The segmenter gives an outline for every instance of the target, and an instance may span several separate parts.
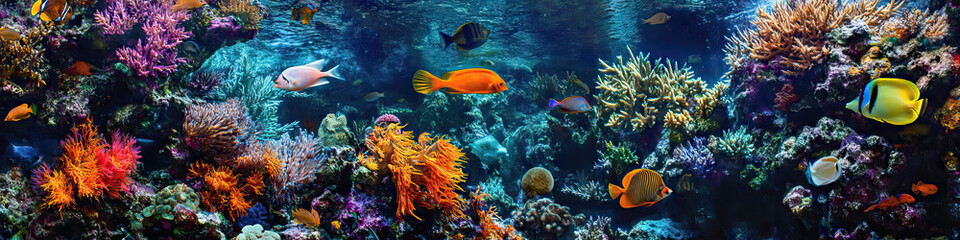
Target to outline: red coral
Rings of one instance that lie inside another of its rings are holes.
[[[953,69],[953,73],[956,75],[960,75],[960,54],[954,54],[953,57],[953,63],[952,65]]]
[[[780,92],[776,93],[776,98],[774,99],[775,107],[785,112],[790,112],[790,105],[795,102],[799,100],[799,96],[794,92],[794,87],[790,83],[786,83],[782,88]]]
[[[114,198],[119,197],[121,193],[129,190],[129,186],[133,182],[129,175],[135,172],[139,157],[139,148],[135,146],[136,139],[115,132],[109,145],[88,119],[87,122],[72,128],[72,135],[60,142],[64,151],[63,155],[59,158],[54,169],[44,165],[34,171],[34,181],[46,194],[44,206],[62,208],[73,206],[78,197],[89,198],[98,198],[105,193]]]

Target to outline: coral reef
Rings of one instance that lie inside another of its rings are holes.
[[[270,141],[270,147],[276,151],[276,157],[279,161],[279,167],[275,167],[276,173],[268,173],[273,176],[272,186],[275,192],[274,199],[282,200],[282,202],[288,202],[294,199],[293,192],[295,189],[312,181],[316,178],[314,174],[325,161],[327,157],[322,148],[320,139],[302,130],[296,138],[292,138],[286,133],[278,140]]]
[[[45,78],[48,67],[46,59],[43,56],[44,49],[42,45],[45,36],[49,31],[48,27],[41,25],[25,31],[19,39],[13,40],[4,38],[0,40],[0,52],[4,53],[0,55],[0,78],[4,83],[3,90],[11,94],[21,95],[25,94],[24,88],[28,90],[39,88],[46,84]]]
[[[585,223],[586,217],[582,214],[573,215],[570,211],[569,207],[560,205],[547,198],[543,198],[538,200],[529,200],[520,207],[512,212],[513,219],[518,229],[523,229],[526,236],[539,236],[554,235],[559,236],[565,231],[579,226]]]
[[[103,33],[109,35],[125,35],[130,29],[139,24],[145,33],[145,39],[140,39],[134,47],[125,46],[117,50],[116,54],[124,64],[140,76],[163,76],[175,71],[178,64],[185,63],[186,59],[177,57],[177,50],[174,48],[191,34],[178,25],[190,18],[185,11],[172,11],[173,2],[156,0],[148,1],[126,0],[109,0],[106,9],[95,14],[96,22],[104,29]]]
[[[536,167],[528,170],[521,179],[521,185],[527,197],[531,197],[546,194],[552,191],[554,184],[554,179],[550,171],[541,167]]]
[[[463,190],[457,184],[465,181],[466,175],[462,172],[463,153],[442,136],[438,138],[431,137],[425,133],[421,134],[415,143],[411,132],[403,130],[403,126],[394,123],[384,127],[375,127],[374,131],[366,139],[367,148],[372,152],[372,156],[360,156],[363,166],[375,171],[390,171],[396,187],[397,205],[396,218],[401,218],[406,215],[422,220],[413,212],[417,206],[440,210],[446,216],[452,218],[463,217],[462,208],[463,198],[455,192]]]
[[[582,171],[577,171],[576,173],[568,174],[561,189],[561,193],[569,194],[575,196],[580,199],[586,201],[595,201],[602,200],[609,196],[607,191],[604,187],[604,185],[597,181],[590,179],[590,175],[586,172]]]
[[[701,137],[695,137],[685,145],[678,147],[673,150],[673,158],[682,163],[688,170],[701,177],[706,177],[713,169],[716,162],[711,151],[706,145],[706,139]]]
[[[317,132],[320,137],[327,146],[343,146],[347,144],[353,136],[353,135],[348,126],[346,116],[332,113],[329,114],[321,121],[320,126]]]
[[[735,131],[725,130],[722,137],[716,139],[716,149],[725,153],[730,156],[742,158],[754,152],[753,136],[747,132],[747,128],[745,126],[741,126]]]
[[[808,214],[811,210],[811,204],[813,203],[811,191],[807,189],[802,186],[795,186],[783,197],[782,203],[787,207],[796,215],[801,215]]]
[[[241,153],[248,142],[253,140],[253,123],[247,113],[247,109],[242,102],[236,99],[231,99],[222,103],[207,103],[189,106],[186,111],[183,127],[184,131],[184,139],[187,146],[219,162],[231,160]]]
[[[97,199],[105,195],[114,198],[120,197],[121,193],[127,192],[132,181],[130,175],[134,173],[140,160],[139,148],[133,145],[138,141],[131,137],[115,132],[109,142],[100,134],[90,120],[72,128],[71,135],[60,142],[64,152],[52,169],[44,164],[34,170],[34,182],[43,191],[44,197],[43,207],[54,207],[60,210],[75,206],[79,200],[86,200]]]
[[[598,216],[596,217],[592,216],[588,219],[587,219],[585,224],[576,227],[574,233],[576,240],[608,240],[615,239],[614,236],[615,236],[611,227],[611,223],[612,219],[608,217]]]
[[[233,239],[236,240],[281,240],[280,234],[269,230],[264,230],[262,226],[258,224],[254,225],[249,225],[243,227],[240,234]]]
[[[698,78],[694,78],[692,70],[688,67],[680,67],[678,63],[667,60],[665,65],[658,60],[651,62],[648,55],[641,54],[637,56],[628,48],[630,56],[626,64],[621,56],[613,65],[601,60],[601,75],[597,81],[599,93],[595,97],[599,102],[596,107],[598,116],[603,119],[607,119],[604,125],[616,131],[633,131],[638,132],[654,126],[660,117],[666,128],[690,131],[694,120],[708,117],[719,102],[727,86],[724,82],[707,89],[707,84]]]
[[[264,18],[261,13],[263,11],[260,7],[256,5],[250,0],[218,0],[217,4],[221,11],[228,15],[230,15],[240,19],[243,28],[247,30],[255,30],[260,28],[259,23]]]
[[[670,219],[664,218],[665,219],[653,220],[644,220],[640,221],[627,231],[621,230],[623,229],[618,230],[617,235],[627,239],[691,239],[693,237],[689,231],[689,227],[685,224],[675,222]]]

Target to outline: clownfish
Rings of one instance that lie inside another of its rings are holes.
[[[670,195],[673,191],[665,185],[660,174],[649,169],[635,169],[627,174],[622,180],[623,188],[612,184],[608,184],[609,194],[613,200],[622,195],[619,203],[622,208],[630,208],[644,206],[649,207]]]
[[[312,18],[312,17],[318,10],[310,4],[302,4],[292,7],[292,21],[301,21],[302,24],[306,25]]]
[[[324,85],[330,82],[324,79],[330,77],[337,79],[343,79],[337,71],[338,65],[324,72],[322,70],[325,64],[325,60],[322,59],[306,65],[292,67],[285,69],[275,81],[274,87],[284,89],[290,91],[297,91],[312,87]]]
[[[62,24],[68,21],[72,16],[72,8],[68,5],[66,0],[37,0],[32,6],[31,11],[31,15],[37,16],[38,14],[42,21],[50,21],[60,23]]]
[[[471,68],[444,73],[439,78],[423,70],[419,70],[414,74],[413,81],[414,90],[420,93],[425,94],[443,89],[448,93],[457,94],[471,93],[482,94],[499,93],[508,90],[504,80],[497,74],[491,70],[479,68]]]
[[[926,107],[927,99],[920,99],[920,93],[918,87],[912,82],[903,79],[887,78],[879,78],[868,83],[862,91],[859,97],[846,104],[846,108],[856,112],[862,116],[882,122],[897,125],[905,125],[913,122],[922,114]]]

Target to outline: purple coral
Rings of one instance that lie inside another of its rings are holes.
[[[117,55],[123,62],[140,76],[156,76],[165,75],[175,71],[178,64],[186,62],[184,58],[178,58],[175,47],[191,35],[178,25],[189,18],[185,11],[172,11],[172,2],[156,1],[118,0],[108,0],[106,11],[98,11],[95,15],[97,23],[104,28],[104,34],[111,35],[119,35],[123,34],[137,24],[141,23],[147,39],[139,39],[133,48],[126,46],[117,50]]]
[[[715,164],[715,161],[712,153],[706,145],[706,140],[702,137],[696,137],[686,144],[674,149],[674,158],[684,164],[692,172],[700,176],[706,176],[713,168]]]
[[[386,114],[379,116],[375,121],[376,125],[382,126],[385,125],[393,123],[399,123],[400,119],[396,116],[392,114]]]

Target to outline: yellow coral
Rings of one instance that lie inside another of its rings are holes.
[[[762,7],[757,9],[757,16],[753,23],[757,28],[744,31],[739,29],[735,36],[727,37],[728,43],[726,47],[727,56],[725,61],[736,70],[750,59],[760,61],[771,61],[773,57],[782,56],[779,62],[780,67],[784,68],[783,72],[789,75],[799,76],[815,64],[820,63],[827,51],[825,47],[826,33],[851,20],[860,20],[875,28],[886,20],[892,17],[904,2],[897,0],[893,0],[884,7],[878,7],[880,0],[859,0],[841,5],[839,0],[801,0],[797,1],[783,1],[776,4],[771,11]]]
[[[218,4],[219,9],[226,14],[234,16],[241,20],[243,29],[248,30],[260,29],[259,23],[262,19],[261,10],[258,6],[252,4],[252,0],[220,0]]]
[[[608,116],[604,125],[619,130],[641,131],[654,125],[658,117],[664,117],[669,122],[668,127],[675,128],[686,126],[694,119],[708,116],[716,106],[727,86],[725,83],[719,83],[709,90],[701,78],[694,78],[694,74],[689,67],[680,67],[678,63],[667,60],[663,65],[659,60],[651,62],[648,55],[635,56],[629,48],[630,58],[626,63],[620,56],[617,63],[610,64],[600,59],[602,75],[597,80],[599,95],[595,96],[598,100],[597,111],[601,118]]]
[[[46,25],[41,24],[24,32],[22,37],[18,40],[12,40],[0,39],[0,80],[9,79],[16,81],[21,79],[26,80],[18,85],[38,88],[46,84],[42,78],[45,73],[46,61],[42,55],[43,51],[42,40],[50,31]]]

